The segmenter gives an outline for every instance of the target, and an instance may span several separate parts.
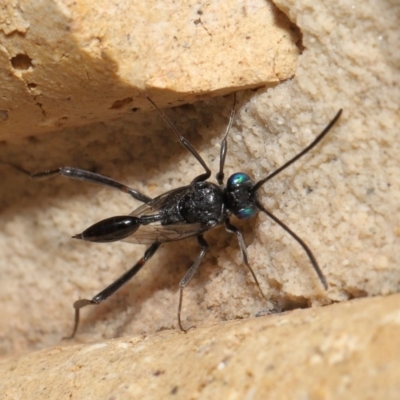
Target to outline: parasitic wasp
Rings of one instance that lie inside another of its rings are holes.
[[[240,219],[248,219],[254,217],[259,211],[263,212],[295,239],[304,250],[323,287],[327,289],[328,285],[314,255],[306,243],[285,224],[262,205],[256,192],[266,183],[307,153],[319,143],[332,128],[341,115],[341,109],[323,130],[306,148],[273,172],[256,183],[244,172],[233,173],[224,184],[224,167],[227,149],[227,139],[234,120],[236,103],[235,95],[227,128],[220,145],[220,164],[215,183],[209,182],[211,171],[203,159],[187,140],[182,136],[174,125],[149,97],[147,98],[174,132],[180,142],[197,160],[206,172],[194,178],[189,185],[176,188],[152,199],[146,195],[106,176],[73,167],[64,167],[31,174],[21,168],[16,167],[33,178],[47,178],[57,175],[110,187],[128,194],[143,204],[128,215],[121,215],[108,218],[94,224],[73,238],[92,242],[105,243],[124,240],[132,243],[149,245],[142,258],[130,269],[91,299],[79,299],[74,303],[75,317],[73,330],[69,338],[74,338],[78,328],[81,308],[90,305],[96,305],[107,299],[138,273],[163,243],[181,240],[195,236],[201,249],[197,257],[179,284],[179,299],[177,315],[179,327],[184,333],[189,329],[182,326],[181,315],[183,291],[197,270],[208,249],[208,244],[203,235],[208,231],[220,225],[225,225],[225,229],[236,236],[242,255],[244,263],[251,274],[261,295],[265,298],[258,281],[249,263],[246,246],[241,232],[229,219],[232,215]]]

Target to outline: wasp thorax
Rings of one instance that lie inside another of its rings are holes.
[[[225,218],[226,216],[223,200],[223,195],[220,187],[210,182],[198,182],[188,187],[186,192],[181,198],[179,202],[179,212],[186,222],[191,223],[202,223],[206,224],[212,221],[220,223],[222,222],[221,218]]]
[[[228,179],[226,191],[229,210],[237,217],[241,219],[250,218],[254,216],[257,213],[258,209],[256,205],[256,194],[253,189],[254,183],[250,177],[244,173],[240,172],[234,174]]]

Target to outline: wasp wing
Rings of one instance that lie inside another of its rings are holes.
[[[163,224],[161,220],[147,225],[142,225],[130,236],[122,240],[130,243],[141,244],[151,244],[155,242],[164,243],[164,242],[175,241],[198,235],[211,228],[200,223],[192,223],[180,222],[168,224]],[[166,208],[176,207],[176,213],[179,213],[179,200],[187,191],[190,186],[184,186],[170,191],[163,194],[134,210],[130,215],[135,217],[161,215]]]
[[[150,223],[152,224],[140,226],[136,232],[122,241],[138,244],[151,244],[155,242],[161,243],[180,240],[200,234],[205,231],[203,224],[179,224],[163,225],[159,223]]]

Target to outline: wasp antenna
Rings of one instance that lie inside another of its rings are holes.
[[[280,226],[296,240],[302,247],[306,253],[319,279],[325,290],[329,289],[326,279],[319,266],[311,250],[301,238],[293,232],[290,228],[274,215],[266,209],[257,201],[256,203],[258,208],[267,215]]]
[[[304,149],[298,154],[279,168],[266,177],[255,184],[253,190],[255,192],[265,183],[277,175],[288,167],[300,158],[307,153],[320,142],[331,129],[337,121],[342,113],[342,109],[340,109],[335,116],[320,134],[315,138],[313,142]]]

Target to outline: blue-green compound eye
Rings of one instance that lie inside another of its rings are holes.
[[[249,176],[247,174],[240,172],[232,175],[228,180],[227,184],[228,188],[239,186],[244,183],[251,180]]]
[[[236,217],[240,219],[244,219],[253,217],[257,212],[259,210],[255,207],[249,207],[241,209],[235,213]]]

